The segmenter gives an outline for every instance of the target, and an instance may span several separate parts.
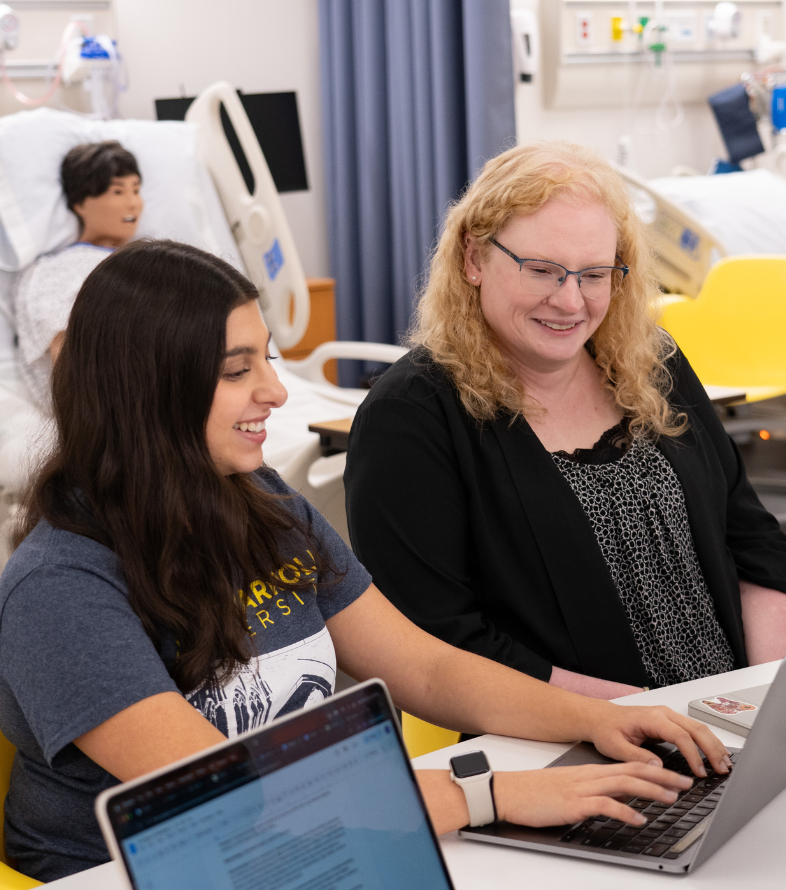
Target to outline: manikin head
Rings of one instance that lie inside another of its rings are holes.
[[[61,167],[61,181],[69,209],[76,215],[80,223],[80,240],[99,246],[115,248],[122,246],[135,236],[143,205],[140,193],[141,178],[136,159],[115,140],[98,143],[88,143],[77,146],[67,153]]]

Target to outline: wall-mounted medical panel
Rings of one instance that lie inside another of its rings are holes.
[[[676,99],[684,103],[704,102],[707,96],[736,82],[743,72],[757,69],[757,53],[764,41],[783,40],[784,30],[782,0],[735,0],[738,13],[733,22],[717,20],[717,0],[666,0],[632,3],[628,0],[546,0],[540,4],[544,99],[548,108],[619,107],[626,104],[653,105],[661,101],[666,89],[672,88]]]

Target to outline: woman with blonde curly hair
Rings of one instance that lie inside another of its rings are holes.
[[[423,628],[447,641],[573,691],[607,699],[785,656],[786,640],[786,537],[758,500],[745,475],[741,459],[686,359],[653,317],[658,293],[648,241],[622,181],[610,165],[588,149],[573,144],[541,142],[514,148],[491,160],[447,215],[411,333],[412,351],[378,381],[353,424],[345,479],[350,530],[355,551],[396,605]]]

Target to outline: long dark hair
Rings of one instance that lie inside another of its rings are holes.
[[[306,526],[288,511],[284,500],[263,490],[248,475],[219,476],[207,450],[205,428],[224,361],[227,318],[233,309],[257,297],[255,286],[228,264],[196,248],[169,241],[139,241],[117,250],[90,273],[76,299],[53,375],[52,399],[57,431],[57,445],[33,479],[25,497],[17,540],[22,541],[42,517],[55,527],[91,538],[116,552],[130,592],[130,602],[159,651],[167,639],[177,641],[177,658],[169,670],[182,692],[190,691],[210,680],[225,679],[252,655],[244,603],[238,593],[257,578],[267,579],[285,564],[278,541],[282,532],[301,536],[319,576],[336,572]],[[314,575],[287,582],[277,577],[275,586],[301,590],[313,585]]]

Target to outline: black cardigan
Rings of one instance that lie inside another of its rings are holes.
[[[523,418],[511,424],[509,413],[481,425],[466,413],[450,380],[420,349],[403,357],[378,380],[352,422],[345,479],[349,527],[353,548],[388,598],[422,628],[448,642],[547,681],[553,665],[590,676],[640,686],[650,685],[625,610],[585,513],[551,457]],[[680,353],[670,362],[676,385],[669,401],[689,416],[689,429],[678,438],[661,437],[657,446],[673,466],[682,485],[697,555],[738,668],[746,665],[738,579],[786,592],[786,537],[748,483],[739,452],[727,434],[687,360]]]

